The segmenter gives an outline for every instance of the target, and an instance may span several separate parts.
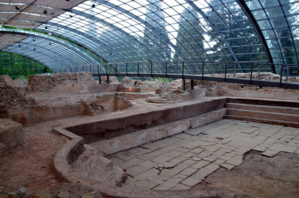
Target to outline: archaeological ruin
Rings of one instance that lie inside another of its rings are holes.
[[[0,198],[144,198],[148,197],[161,198],[294,198],[299,196],[299,38],[298,33],[299,2],[295,0],[202,0],[198,1],[180,0],[167,1],[149,0],[145,1],[137,0],[59,0],[47,1],[18,0],[0,2]]]

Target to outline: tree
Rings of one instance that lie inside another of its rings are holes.
[[[290,32],[287,26],[286,20],[288,20],[283,17],[285,16],[279,17],[276,16],[280,16],[282,12],[281,8],[271,8],[269,7],[273,6],[273,1],[271,0],[263,0],[264,6],[266,8],[270,8],[265,10],[266,11],[269,17],[275,32],[278,38],[278,44],[282,51],[282,57],[280,58],[284,59],[284,63],[290,64],[294,64],[294,61],[292,57],[294,57],[294,49],[292,48],[293,44],[291,38]],[[283,4],[285,5],[283,8],[285,15],[288,16],[290,15],[291,5],[289,4],[291,0],[284,0]]]
[[[214,46],[216,49],[214,55],[221,57],[217,59],[219,62],[224,61],[261,61],[268,60],[262,44],[257,35],[257,34],[248,19],[246,15],[236,3],[232,3],[222,4],[222,2],[217,0],[211,0],[210,4],[215,10],[212,9],[211,11],[207,12],[207,15],[212,23],[213,24],[209,24],[213,32],[218,32],[214,38],[218,44]],[[243,71],[247,71],[250,70],[251,65],[242,64],[241,66]]]
[[[168,41],[169,37],[166,28],[166,23],[164,18],[164,14],[162,10],[162,5],[160,1],[152,0],[148,0],[149,4],[147,8],[146,16],[145,21],[155,29],[156,31],[147,26],[145,27],[144,32],[143,42],[149,49],[151,51],[155,54],[157,54],[157,57],[162,60],[167,60],[167,61],[171,59],[171,50],[169,45],[167,45],[163,39]],[[153,59],[150,56],[147,52],[145,55],[145,61]]]
[[[28,76],[31,75],[42,73],[52,73],[53,71],[46,67],[42,64],[29,58],[16,54],[8,52],[2,51],[0,51],[0,75],[8,75],[13,79],[19,78],[23,78],[28,79]]]
[[[176,51],[174,55],[174,61],[182,60],[186,61],[196,60],[197,61],[201,61],[205,60],[204,53],[203,36],[201,35],[205,32],[204,31],[200,25],[200,23],[199,18],[197,13],[193,8],[189,7],[183,11],[183,12],[180,18],[179,25],[178,34],[176,40],[176,46],[177,48],[181,53],[184,57],[180,57],[182,56]],[[185,60],[184,59],[185,56]]]

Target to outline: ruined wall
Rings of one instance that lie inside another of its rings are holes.
[[[24,90],[23,88],[15,87],[8,85],[7,80],[10,80],[5,76],[0,76],[0,103],[2,103],[4,107],[5,106],[9,116],[12,120],[20,123],[25,126],[28,125],[31,121],[31,116],[29,108],[31,105],[35,103],[35,102],[32,98],[24,96]]]
[[[82,72],[78,72],[76,73],[60,73],[48,75],[41,74],[37,75],[29,76],[28,88],[28,92],[38,92],[59,93],[89,93],[94,90],[100,90],[98,85],[94,80],[91,73]]]

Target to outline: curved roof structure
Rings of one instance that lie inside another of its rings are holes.
[[[81,66],[89,66],[96,67],[104,62],[115,63],[121,63],[139,61],[180,61],[203,62],[235,62],[239,71],[243,72],[247,70],[245,62],[250,62],[284,64],[299,64],[299,0],[151,0],[51,0],[47,1],[39,0],[1,0],[0,5],[0,50],[23,55],[39,61],[54,71]],[[209,68],[210,73],[216,72],[225,66],[219,64],[219,67]],[[270,66],[269,71],[276,72],[275,66]],[[194,66],[190,65],[189,70],[195,70]],[[125,69],[118,64],[118,70]],[[160,63],[162,71],[164,66]]]

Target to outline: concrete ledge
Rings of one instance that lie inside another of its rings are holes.
[[[63,135],[69,138],[70,139],[56,154],[54,158],[54,168],[58,175],[63,179],[68,182],[73,182],[79,179],[73,173],[73,169],[71,166],[72,160],[76,159],[69,156],[77,155],[77,158],[83,152],[81,144],[82,146],[84,142],[84,141],[82,137],[76,135],[66,130],[61,127],[59,127],[52,130]],[[80,148],[77,151],[76,148]]]
[[[113,186],[117,184],[122,181],[123,174],[124,174],[123,170],[118,167],[114,166],[113,162],[101,156],[99,152],[94,152],[94,149],[84,144],[83,138],[72,133],[66,130],[61,127],[59,127],[52,130],[63,135],[70,139],[56,154],[54,158],[54,166],[55,170],[60,177],[66,181],[71,183],[92,184],[98,182],[106,182]],[[89,174],[94,172],[94,168],[98,174]],[[92,166],[90,165],[95,162],[97,163]],[[88,159],[92,156],[91,160]],[[81,158],[81,160],[77,159]],[[89,162],[92,161],[92,163]]]
[[[85,142],[89,143],[105,139],[109,139],[134,132],[150,128],[167,124],[173,122],[193,117],[223,108],[226,102],[226,98],[218,98],[205,101],[195,101],[191,103],[183,105],[178,105],[171,107],[162,108],[158,110],[154,110],[127,116],[126,114],[120,117],[110,119],[102,120],[95,122],[86,123],[73,126],[66,128],[68,130],[84,138]]]
[[[111,154],[134,147],[136,147],[149,142],[157,140],[186,131],[192,128],[196,128],[196,127],[220,120],[224,117],[226,113],[226,109],[222,109],[213,111],[190,118],[177,121],[173,122],[160,126],[154,127],[147,129],[131,133],[117,137],[96,142],[89,144],[98,150],[107,154]]]

